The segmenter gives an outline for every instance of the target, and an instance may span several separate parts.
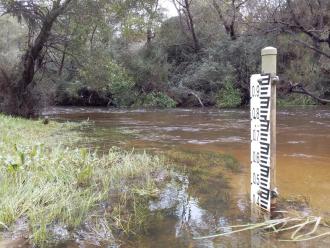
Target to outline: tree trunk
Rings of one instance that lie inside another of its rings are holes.
[[[200,50],[200,46],[199,41],[196,34],[193,19],[191,13],[190,6],[190,2],[189,0],[185,0],[185,9],[187,13],[187,15],[189,22],[189,26],[192,36],[194,47],[194,49],[196,53]]]
[[[92,31],[91,37],[90,40],[90,53],[93,54],[93,45],[95,33],[97,29],[97,25],[95,25]]]
[[[35,73],[36,63],[37,60],[40,59],[40,55],[50,35],[51,30],[54,23],[59,15],[62,14],[67,6],[72,0],[67,0],[61,5],[59,0],[53,2],[53,6],[52,8],[45,17],[43,21],[42,26],[38,35],[34,42],[29,46],[22,59],[20,64],[20,68],[22,68],[22,73],[20,79],[16,81],[11,81],[7,83],[6,87],[10,87],[7,91],[10,95],[3,95],[9,100],[3,101],[10,106],[5,106],[1,103],[1,111],[11,114],[26,117],[30,117],[36,114],[38,100],[33,94],[33,88],[34,88],[32,84]]]
[[[155,35],[152,31],[151,26],[151,24],[148,24],[147,33],[147,46],[150,46],[151,44],[152,39],[156,36]]]
[[[62,56],[59,69],[58,71],[58,75],[61,76],[62,74],[63,69],[66,55],[66,51],[68,46],[68,42],[65,42],[64,47],[62,54]]]
[[[228,34],[231,40],[236,40],[237,38],[235,29],[236,13],[235,1],[232,1],[232,5],[231,6],[233,14],[233,15],[231,18],[230,24],[228,21],[225,16],[224,16],[220,6],[217,2],[216,0],[213,0],[213,5],[217,13],[222,24],[225,29],[227,36]]]

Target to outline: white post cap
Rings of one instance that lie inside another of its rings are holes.
[[[261,56],[270,55],[277,55],[277,49],[273,47],[266,47],[262,49],[261,52]]]
[[[262,73],[267,73],[271,74],[272,77],[276,76],[277,58],[277,49],[273,47],[266,47],[261,50],[262,63],[261,68]]]

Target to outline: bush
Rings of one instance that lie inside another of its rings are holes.
[[[236,88],[234,86],[231,80],[226,80],[223,88],[218,94],[216,100],[216,106],[220,108],[230,108],[237,107],[241,105],[241,95],[240,91]]]
[[[96,89],[89,86],[86,86],[79,81],[75,81],[69,82],[64,81],[59,83],[58,84],[54,100],[55,105],[59,105],[68,106],[72,105],[75,106],[108,106],[113,101],[112,96],[110,91],[106,89]]]
[[[115,106],[126,106],[131,105],[134,100],[132,97],[136,94],[133,94],[134,82],[123,67],[112,60],[110,56],[99,54],[95,54],[88,60],[86,64],[83,68],[79,70],[79,76],[81,81],[84,85],[88,86],[94,90],[99,91],[107,92],[111,97],[111,104]]]
[[[161,92],[153,92],[144,96],[136,102],[136,106],[150,107],[159,108],[171,108],[176,107],[176,105],[177,103],[171,98],[167,95]]]
[[[304,95],[300,95],[296,94],[297,95],[293,95],[287,96],[283,98],[278,98],[277,101],[277,105],[281,107],[292,106],[302,106],[311,105],[315,105],[318,103],[314,99],[308,96]]]

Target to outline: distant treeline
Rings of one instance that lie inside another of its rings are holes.
[[[119,1],[92,0],[80,1],[76,0],[30,1],[14,1],[0,0],[2,16],[0,20],[0,111],[13,114],[26,116],[35,115],[43,104],[126,107],[178,107],[201,106],[236,107],[249,104],[249,81],[251,74],[260,73],[260,50],[266,46],[278,47],[278,73],[280,77],[279,94],[282,103],[309,104],[329,102],[330,94],[330,1],[326,0],[187,0],[173,0],[173,6],[177,11],[177,16],[168,19],[158,0],[123,0]]]

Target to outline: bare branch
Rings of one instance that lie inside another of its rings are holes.
[[[330,103],[330,99],[324,99],[317,96],[313,93],[312,93],[306,89],[305,89],[301,83],[292,83],[290,80],[289,85],[290,85],[289,92],[291,93],[295,93],[307,95],[318,101],[323,104],[325,104]]]

